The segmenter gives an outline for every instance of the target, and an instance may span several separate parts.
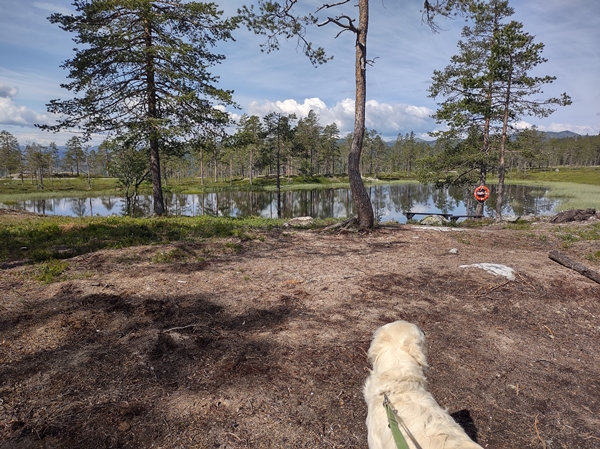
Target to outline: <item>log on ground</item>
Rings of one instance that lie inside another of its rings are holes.
[[[559,252],[554,250],[549,252],[548,257],[552,260],[583,275],[596,282],[600,284],[600,274],[594,271],[579,263],[574,261],[567,256]]]

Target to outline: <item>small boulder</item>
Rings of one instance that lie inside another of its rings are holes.
[[[496,276],[503,276],[511,281],[515,280],[514,270],[507,266],[501,264],[485,263],[476,263],[478,264],[462,265],[458,266],[461,268],[479,268],[484,270]]]
[[[284,224],[284,226],[289,227],[306,227],[310,226],[313,222],[314,221],[312,217],[308,216],[306,217],[296,217],[291,219]]]
[[[437,226],[441,226],[448,223],[450,221],[441,216],[428,215],[422,219],[418,222],[422,225]]]

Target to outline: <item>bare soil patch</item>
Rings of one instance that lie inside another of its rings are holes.
[[[328,234],[306,231],[267,233],[263,241],[213,241],[191,246],[151,246],[97,252],[70,259],[66,280],[47,285],[31,280],[31,265],[0,270],[0,448],[366,448],[365,407],[361,390],[369,368],[365,354],[375,328],[400,318],[419,324],[427,336],[430,362],[429,387],[435,397],[484,448],[600,448],[600,285],[548,259],[548,250],[558,249],[577,261],[598,270],[584,255],[600,249],[599,242],[577,242],[565,249],[552,233],[552,224],[544,223],[525,231],[494,228],[435,230],[409,226],[385,227],[368,234]],[[485,262],[503,264],[516,270],[515,281],[461,265]]]

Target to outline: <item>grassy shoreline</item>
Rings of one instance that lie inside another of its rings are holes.
[[[62,196],[66,193],[83,196],[105,192],[110,193],[119,193],[122,189],[115,178],[93,177],[89,189],[86,177],[82,175],[77,177],[46,179],[42,190],[29,179],[22,181],[18,179],[0,178],[0,196],[17,194],[48,195],[47,197],[57,194]],[[600,186],[600,167],[589,167],[575,168],[563,167],[558,169],[546,170],[532,170],[525,172],[512,172],[507,174],[506,182],[515,184],[560,183],[569,183],[593,185]],[[276,178],[272,176],[259,176],[254,178],[251,186],[248,178],[214,182],[205,178],[204,183],[198,178],[186,178],[179,180],[170,180],[164,183],[163,188],[166,192],[177,193],[199,193],[217,190],[263,189],[270,190],[276,188]],[[303,176],[281,177],[281,186],[285,189],[301,189],[325,187],[330,188],[341,188],[350,186],[346,175],[338,176]],[[378,184],[410,182],[417,182],[416,178],[405,173],[380,173],[376,175],[365,174],[363,178],[366,184]],[[141,192],[151,191],[151,186],[148,182],[141,185]],[[489,186],[495,184],[498,180],[490,177],[488,181]]]
[[[119,217],[85,217],[47,216],[6,212],[0,211],[0,262],[25,261],[32,263],[63,259],[104,249],[115,249],[141,245],[162,244],[178,242],[197,243],[216,238],[234,238],[238,240],[250,240],[260,238],[259,234],[283,226],[283,220],[252,217],[246,218],[212,217],[208,216],[182,217],[175,216],[143,218]],[[313,227],[323,227],[337,220],[315,220]]]

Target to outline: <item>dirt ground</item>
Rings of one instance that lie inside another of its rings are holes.
[[[262,240],[209,242],[184,246],[149,246],[97,252],[68,259],[67,280],[45,285],[31,279],[29,265],[0,269],[0,448],[366,448],[366,408],[361,391],[369,369],[366,354],[374,329],[398,318],[417,323],[427,335],[430,368],[428,375],[430,391],[479,444],[487,448],[600,449],[600,285],[548,259],[548,251],[555,249],[599,272],[600,266],[584,256],[600,249],[599,241],[577,242],[565,249],[553,231],[556,225],[545,222],[526,230],[507,230],[495,225],[476,229],[439,229],[406,225],[380,228],[369,234],[333,234],[296,230],[266,234]],[[503,264],[515,269],[515,281],[461,265],[485,262]]]

